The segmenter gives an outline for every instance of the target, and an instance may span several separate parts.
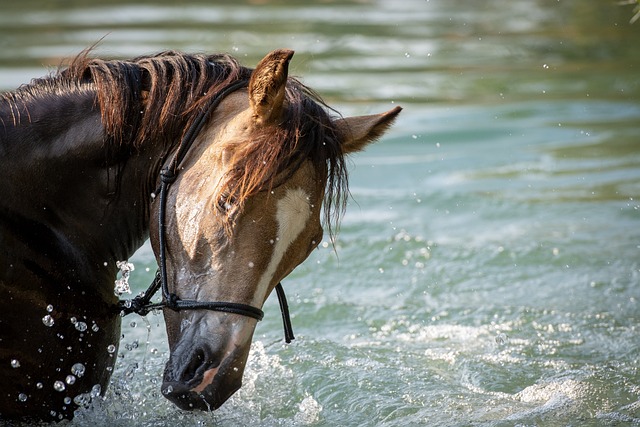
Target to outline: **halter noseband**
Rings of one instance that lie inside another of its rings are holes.
[[[144,293],[130,300],[119,300],[118,308],[123,316],[131,313],[135,313],[144,316],[153,310],[165,307],[175,311],[188,310],[209,310],[243,315],[261,321],[264,315],[261,309],[247,304],[228,302],[185,300],[180,298],[174,293],[169,292],[166,263],[166,235],[165,231],[166,199],[169,187],[176,179],[179,166],[210,115],[227,95],[248,85],[246,81],[238,81],[227,86],[218,92],[201,111],[185,134],[176,152],[168,165],[161,170],[160,177],[158,226],[159,254],[159,268],[153,281]],[[288,344],[294,339],[286,297],[282,286],[280,282],[275,287],[278,298],[283,320],[285,340]],[[151,299],[160,288],[162,292],[162,302],[156,303],[150,303]]]

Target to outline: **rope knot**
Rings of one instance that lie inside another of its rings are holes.
[[[169,308],[175,311],[178,311],[178,305],[179,297],[174,293],[170,293],[167,298],[166,305]]]
[[[170,168],[166,167],[161,170],[160,174],[161,182],[164,183],[169,184],[173,183],[176,179],[176,174]]]

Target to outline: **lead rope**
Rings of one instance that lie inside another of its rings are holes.
[[[154,279],[147,290],[142,294],[130,300],[120,300],[117,307],[123,316],[133,313],[145,316],[151,311],[165,307],[176,311],[202,309],[238,314],[253,318],[258,321],[262,320],[264,314],[262,310],[251,305],[229,302],[185,300],[181,299],[174,293],[169,292],[166,264],[165,224],[166,210],[166,199],[169,187],[175,180],[177,169],[197,136],[204,125],[210,113],[215,110],[223,98],[232,92],[246,86],[247,82],[241,81],[232,84],[221,90],[198,115],[184,136],[177,151],[167,166],[160,171],[160,195],[158,221],[159,253],[159,268]],[[285,342],[290,343],[294,338],[286,297],[282,286],[279,282],[275,287],[278,298],[283,321]],[[161,289],[163,301],[159,303],[150,303],[151,298]]]

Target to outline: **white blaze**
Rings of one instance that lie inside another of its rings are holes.
[[[277,233],[277,237],[275,240],[271,259],[258,284],[253,304],[259,306],[264,300],[269,285],[276,270],[288,248],[296,239],[304,229],[311,215],[311,208],[309,202],[309,198],[306,192],[300,188],[288,189],[283,197],[277,201],[276,218],[278,226]]]

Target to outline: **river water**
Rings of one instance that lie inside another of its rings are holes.
[[[118,365],[105,402],[81,413],[70,425],[213,426],[415,426],[638,426],[640,418],[640,23],[630,24],[631,7],[604,0],[463,0],[198,2],[194,0],[119,2],[4,0],[0,18],[0,90],[11,89],[54,68],[63,59],[102,39],[95,51],[102,56],[127,57],[168,49],[233,53],[251,67],[269,50],[285,46],[296,50],[291,70],[345,114],[368,114],[401,105],[405,108],[395,128],[379,143],[350,161],[352,197],[334,248],[328,240],[285,280],[297,339],[285,346],[275,296],[265,304],[266,319],[258,325],[242,390],[216,413],[183,413],[160,396],[159,383],[168,348],[160,315],[125,318]],[[136,265],[131,280],[135,292],[145,289],[156,267],[148,244],[131,261]]]

